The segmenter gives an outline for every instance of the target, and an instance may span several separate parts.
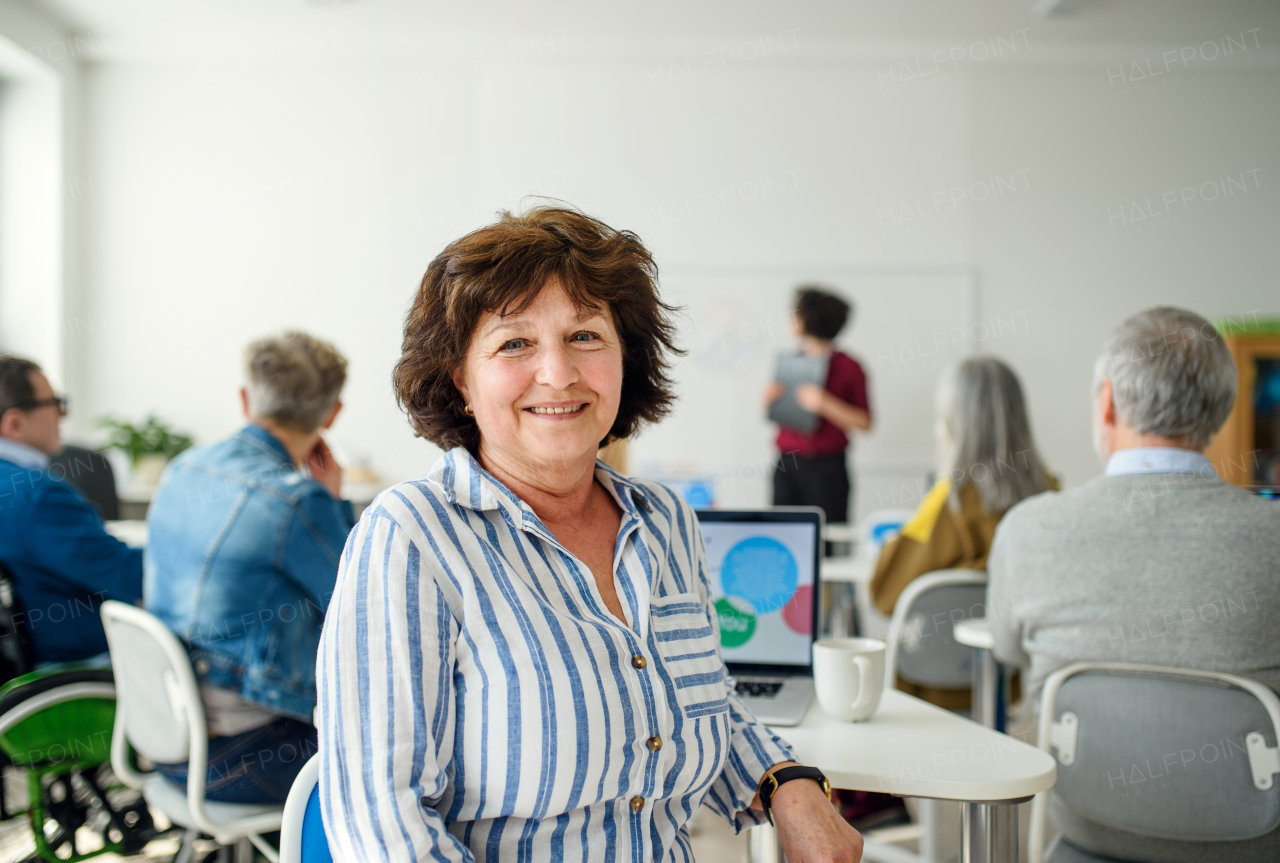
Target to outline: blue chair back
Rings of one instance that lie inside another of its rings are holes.
[[[280,863],[332,863],[333,859],[324,827],[318,782],[320,757],[317,753],[304,765],[291,787],[285,806],[280,838]]]
[[[303,818],[301,838],[301,863],[332,863],[333,859],[329,846],[322,819],[319,788],[317,783],[311,790]]]

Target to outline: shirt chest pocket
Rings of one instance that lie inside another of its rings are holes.
[[[676,701],[688,719],[728,712],[725,668],[718,652],[717,635],[697,594],[685,593],[652,598],[650,608],[650,637],[653,650],[661,660]]]

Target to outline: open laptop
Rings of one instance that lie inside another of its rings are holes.
[[[757,718],[769,725],[790,726],[801,722],[813,696],[812,645],[817,630],[823,512],[812,507],[781,507],[764,510],[698,510],[721,635],[721,651],[730,675],[736,679],[738,695]]]

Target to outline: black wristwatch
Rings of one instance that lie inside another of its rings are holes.
[[[820,769],[814,767],[800,766],[784,767],[766,776],[760,781],[759,794],[764,811],[771,825],[774,823],[771,812],[771,804],[772,798],[782,784],[795,779],[811,779],[817,781],[830,801],[832,795],[830,783]]]

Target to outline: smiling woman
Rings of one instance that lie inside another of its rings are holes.
[[[445,249],[429,266],[406,322],[403,356],[394,374],[397,394],[419,434],[449,451],[424,478],[383,492],[349,537],[324,632],[318,666],[321,802],[340,859],[659,861],[692,859],[686,821],[704,802],[739,829],[764,821],[758,789],[764,777],[792,764],[790,747],[747,712],[726,675],[698,519],[681,497],[659,484],[627,479],[596,459],[599,447],[665,415],[673,399],[666,368],[674,349],[670,307],[658,298],[654,261],[636,236],[565,208],[540,208],[473,232]],[[857,861],[861,839],[834,811],[813,773],[777,773],[769,801],[789,861]]]
[[[464,402],[464,412],[473,417],[481,435],[479,455],[482,463],[502,460],[529,467],[549,459],[559,465],[607,439],[618,414],[623,371],[623,359],[620,339],[608,311],[576,306],[555,276],[525,309],[504,316],[492,311],[483,317],[461,368],[454,369],[451,377]]]
[[[614,230],[598,220],[564,208],[540,207],[518,216],[505,212],[499,222],[458,239],[437,256],[424,276],[406,322],[402,357],[394,372],[395,393],[419,434],[446,450],[461,445],[476,453],[480,436],[478,425],[468,413],[455,377],[476,341],[501,334],[511,341],[519,318],[553,281],[580,315],[607,318],[622,356],[622,387],[617,400],[618,413],[598,443],[631,436],[643,422],[656,422],[665,416],[673,402],[667,354],[678,354],[670,315],[676,310],[660,300],[656,287],[657,266],[635,233]]]

